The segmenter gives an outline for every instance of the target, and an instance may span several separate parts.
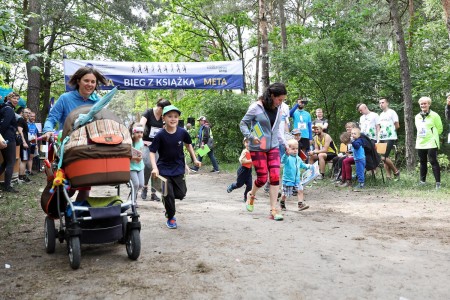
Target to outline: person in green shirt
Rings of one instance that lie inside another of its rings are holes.
[[[427,172],[427,159],[429,159],[432,168],[436,183],[436,189],[440,189],[440,166],[437,157],[437,153],[440,147],[439,135],[443,133],[443,125],[440,116],[435,112],[430,109],[431,103],[431,98],[427,97],[421,97],[418,102],[420,106],[421,112],[415,116],[415,125],[417,130],[416,147],[418,153],[420,164],[420,184],[425,184]]]

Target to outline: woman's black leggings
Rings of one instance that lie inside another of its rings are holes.
[[[3,162],[0,166],[0,174],[5,173],[4,180],[4,186],[6,187],[10,187],[13,173],[14,166],[16,161],[16,145],[14,141],[8,143],[7,148],[1,150],[1,153],[3,157]]]
[[[432,170],[435,178],[435,181],[440,183],[440,166],[437,159],[437,153],[438,149],[437,148],[434,148],[430,149],[418,149],[418,153],[420,164],[420,181],[425,182],[428,168],[427,165],[427,156],[429,161],[432,166]]]

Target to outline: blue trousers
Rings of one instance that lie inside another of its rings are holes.
[[[216,158],[215,158],[213,149],[210,149],[210,150],[207,154],[210,159],[211,162],[213,166],[214,171],[219,171],[219,167]],[[197,158],[201,163],[203,158],[204,157],[199,156]],[[194,166],[193,169],[197,171],[198,171],[199,168],[196,166]]]
[[[232,183],[231,186],[233,190],[242,187],[245,183],[246,187],[244,193],[244,197],[245,201],[247,198],[247,193],[251,191],[252,187],[252,168],[248,168],[241,166],[240,166],[237,171],[237,179],[236,183]]]
[[[355,160],[356,172],[356,173],[358,180],[359,183],[364,183],[365,181],[365,172],[366,160],[364,159],[360,159],[362,160]]]

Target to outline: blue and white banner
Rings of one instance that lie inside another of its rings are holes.
[[[64,70],[66,90],[74,89],[67,84],[71,77],[80,67],[87,66],[95,68],[105,76],[108,82],[107,86],[99,86],[100,89],[109,90],[117,86],[122,90],[151,89],[243,89],[243,70],[241,61],[199,62],[117,62],[74,60],[66,60],[64,62]]]

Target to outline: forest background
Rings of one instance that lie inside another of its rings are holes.
[[[51,98],[57,99],[64,91],[62,58],[93,60],[149,62],[193,62],[242,60],[245,79],[245,89],[241,91],[183,90],[122,91],[109,106],[127,123],[135,120],[160,97],[167,98],[183,111],[183,118],[205,115],[211,120],[217,148],[216,155],[220,161],[229,162],[235,161],[240,152],[242,138],[238,125],[249,104],[257,98],[269,83],[284,82],[288,89],[288,105],[293,105],[299,96],[309,98],[307,109],[315,119],[314,109],[321,107],[330,124],[330,133],[336,142],[347,121],[359,121],[356,103],[365,102],[372,111],[379,113],[378,100],[382,97],[387,97],[400,118],[399,149],[401,164],[413,170],[415,163],[413,116],[419,112],[418,97],[429,96],[433,99],[432,109],[440,114],[444,122],[443,142],[446,146],[448,129],[443,117],[446,93],[450,91],[449,76],[450,0],[444,0],[314,0],[233,1],[225,0],[128,0],[3,0],[0,9],[0,86],[12,88],[27,100],[27,106],[37,113],[37,121],[44,121],[48,112]],[[450,146],[443,149],[448,154]]]

